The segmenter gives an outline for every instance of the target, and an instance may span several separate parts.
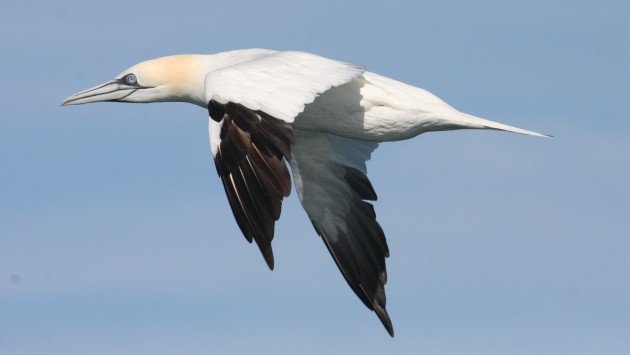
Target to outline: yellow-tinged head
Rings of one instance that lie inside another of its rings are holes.
[[[208,71],[209,59],[207,55],[174,55],[141,62],[123,71],[115,79],[80,92],[69,97],[63,101],[62,106],[99,102],[136,102],[140,103],[157,102],[189,102],[205,107],[204,86],[205,75]]]

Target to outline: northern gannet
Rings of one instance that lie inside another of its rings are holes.
[[[282,200],[291,193],[291,178],[285,162],[290,164],[297,193],[304,209],[350,287],[367,307],[374,311],[392,337],[393,327],[386,308],[384,285],[387,281],[385,260],[389,255],[387,243],[371,203],[377,196],[367,176],[366,163],[380,142],[409,139],[425,132],[461,129],[491,129],[536,136],[544,135],[469,115],[458,111],[428,91],[367,71],[364,67],[334,60],[304,52],[249,49],[206,55],[174,55],[141,62],[120,73],[115,79],[68,97],[61,106],[100,102],[188,102],[208,109],[210,144],[216,167],[238,226],[247,240],[256,242],[269,268],[274,269],[274,259],[271,246],[275,223],[280,217]]]

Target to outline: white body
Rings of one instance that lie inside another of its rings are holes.
[[[425,132],[458,129],[495,129],[537,136],[544,135],[472,116],[458,111],[430,92],[365,70],[360,76],[355,77],[349,82],[333,87],[317,96],[313,102],[306,104],[303,110],[294,118],[283,118],[288,121],[293,121],[293,129],[323,131],[354,139],[376,141],[394,141],[408,139]],[[260,49],[252,49],[221,53],[202,58],[208,63],[205,70],[216,71],[224,65],[233,66],[235,62],[247,62],[278,52]],[[204,96],[200,93],[192,96],[201,98],[194,103],[203,107],[207,105],[208,93]],[[235,90],[240,97],[243,84],[237,80]],[[203,90],[208,90],[208,86],[203,86]],[[278,99],[276,96],[268,99]]]
[[[295,129],[310,129],[332,133],[355,139],[377,141],[394,141],[410,138],[424,132],[457,129],[495,129],[536,136],[544,135],[461,113],[428,91],[367,71],[361,67],[331,60],[302,52],[280,52],[263,49],[247,49],[208,55],[179,55],[160,58],[140,63],[126,70],[118,76],[119,81],[125,73],[138,73],[138,83],[148,87],[142,91],[118,85],[113,90],[105,84],[83,91],[68,98],[63,104],[79,104],[100,101],[151,102],[188,102],[206,108],[209,100],[213,97],[218,100],[239,102],[253,109],[259,109],[293,124]]]
[[[354,79],[349,83],[331,89],[321,95],[312,103],[306,106],[304,111],[295,120],[294,127],[298,129],[311,129],[328,132],[354,139],[377,141],[393,141],[407,139],[428,131],[448,129],[453,126],[448,124],[448,118],[459,113],[430,92],[366,71],[362,76]]]
[[[126,70],[113,80],[69,97],[62,105],[106,101],[131,102],[188,102],[209,110],[210,146],[231,207],[241,231],[249,241],[255,240],[270,268],[274,265],[271,243],[282,200],[291,191],[291,181],[284,159],[290,163],[298,196],[314,227],[323,240],[350,287],[366,306],[375,312],[392,337],[393,327],[386,310],[384,286],[387,280],[385,261],[389,254],[384,234],[377,221],[373,206],[369,202],[378,198],[367,176],[366,162],[380,142],[408,139],[425,132],[458,129],[493,129],[536,136],[544,135],[461,113],[429,92],[367,71],[362,67],[302,52],[281,52],[259,49],[251,49],[208,55],[178,55],[142,62]]]

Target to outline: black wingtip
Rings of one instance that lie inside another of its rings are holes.
[[[274,257],[270,242],[268,243],[261,242],[258,240],[256,240],[256,244],[257,244],[262,255],[266,263],[270,270],[274,270]]]
[[[375,304],[374,311],[391,337],[393,338],[394,336],[394,332],[393,325],[389,316],[385,308],[383,308]]]
[[[274,259],[273,254],[269,253],[270,254],[265,254],[263,255],[266,263],[270,270],[273,271],[274,267]]]

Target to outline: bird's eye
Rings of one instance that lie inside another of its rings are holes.
[[[137,83],[137,79],[135,75],[133,74],[127,74],[124,78],[125,83],[129,84],[130,85],[134,85]]]

